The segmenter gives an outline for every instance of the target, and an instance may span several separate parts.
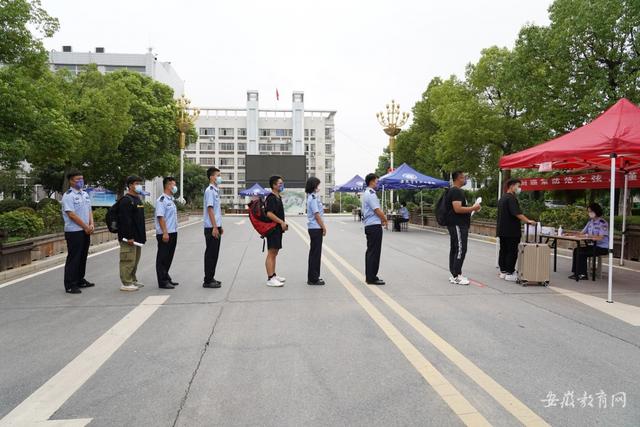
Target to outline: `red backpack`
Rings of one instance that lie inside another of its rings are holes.
[[[252,225],[259,235],[263,239],[272,232],[272,231],[278,224],[269,220],[266,215],[265,207],[262,198],[255,199],[248,204],[249,218]],[[264,239],[263,241],[263,252],[264,250]]]

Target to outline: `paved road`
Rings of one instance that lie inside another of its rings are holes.
[[[324,287],[306,286],[306,251],[304,222],[298,217],[285,237],[277,271],[288,279],[284,288],[266,288],[261,241],[243,217],[226,217],[218,279],[224,283],[221,289],[201,288],[204,242],[201,223],[181,229],[172,276],[182,284],[175,290],[160,290],[154,285],[155,243],[151,242],[144,248],[138,277],[147,284],[139,293],[118,292],[117,251],[92,256],[88,264],[89,278],[98,284],[77,297],[63,293],[61,268],[0,289],[0,426],[25,415],[19,426],[46,420],[69,420],[59,425],[123,426],[187,426],[250,425],[287,426],[518,425],[640,426],[640,329],[546,288],[518,286],[495,278],[493,245],[471,241],[465,273],[475,281],[471,287],[455,287],[447,282],[448,237],[433,232],[384,233],[381,275],[389,284],[373,289],[362,283],[364,235],[361,226],[348,218],[330,217],[323,268]],[[626,392],[626,406],[617,400],[612,408],[614,393]],[[593,400],[578,400],[586,392]]]

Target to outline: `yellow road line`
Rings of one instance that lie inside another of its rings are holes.
[[[403,354],[407,359],[461,420],[466,426],[487,426],[491,425],[471,404],[418,350],[346,277],[342,273],[334,264],[325,257],[322,261],[351,295]],[[308,246],[310,241],[297,225],[289,224]]]
[[[378,287],[374,286],[367,287],[419,333],[476,383],[525,426],[548,426],[549,424],[508,391],[451,345],[408,311]],[[323,245],[323,250],[329,253],[353,275],[366,285],[365,277],[356,269],[327,245]]]

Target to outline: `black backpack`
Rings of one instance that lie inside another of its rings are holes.
[[[118,217],[119,205],[121,201],[126,195],[119,199],[110,207],[109,207],[105,216],[105,220],[108,230],[112,233],[118,233]]]
[[[436,203],[435,208],[435,214],[437,223],[442,226],[447,226],[448,224],[449,211],[450,211],[449,207],[448,198],[448,189],[445,189],[443,193]]]

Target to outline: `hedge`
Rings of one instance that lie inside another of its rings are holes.
[[[6,231],[8,237],[19,237],[26,238],[39,235],[44,229],[44,222],[39,216],[29,213],[21,211],[11,211],[0,214],[0,229]]]

